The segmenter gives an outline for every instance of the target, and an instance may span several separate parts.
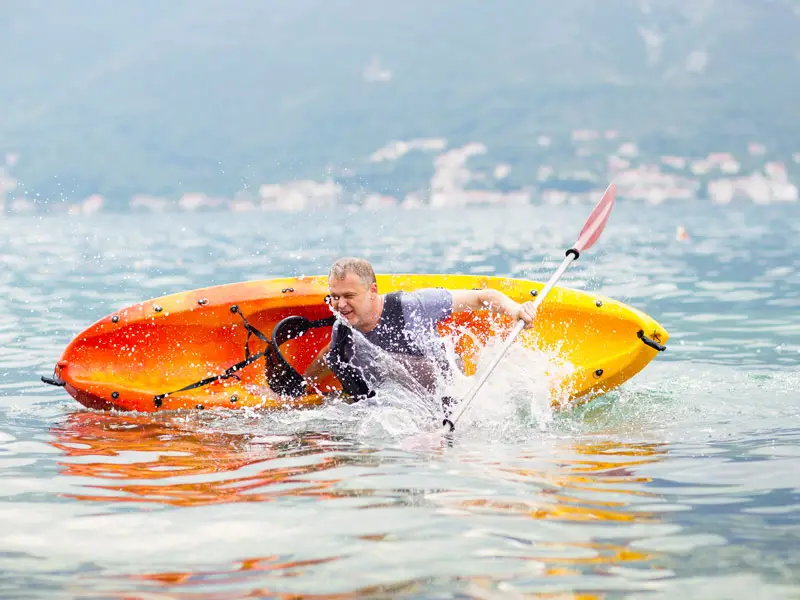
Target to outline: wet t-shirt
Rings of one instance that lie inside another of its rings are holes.
[[[440,371],[440,365],[444,352],[442,341],[436,330],[437,323],[452,314],[452,295],[449,290],[437,288],[427,288],[413,292],[402,292],[399,297],[402,313],[405,323],[404,333],[407,339],[423,351],[424,356],[416,356],[394,352],[389,348],[382,346],[382,340],[376,333],[377,328],[365,334],[354,330],[354,352],[351,364],[358,369],[367,382],[374,385],[394,375],[402,378],[403,373],[398,373],[397,367],[375,350],[375,345],[386,352],[401,365],[403,370],[426,389],[434,390]],[[340,324],[333,329],[331,347],[335,347],[338,337],[339,327],[348,325]]]

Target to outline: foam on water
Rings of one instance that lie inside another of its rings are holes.
[[[354,340],[358,349],[374,356],[373,371],[368,375],[376,391],[375,397],[363,399],[356,403],[349,403],[340,395],[332,394],[324,405],[307,409],[266,413],[247,411],[248,417],[265,418],[264,428],[274,431],[290,432],[312,427],[331,427],[354,434],[364,441],[392,440],[397,441],[430,433],[440,434],[444,413],[441,398],[447,396],[457,399],[466,397],[484,371],[501,350],[503,336],[494,336],[479,350],[476,375],[466,376],[462,370],[460,357],[455,353],[455,337],[443,337],[445,355],[449,366],[448,375],[438,371],[435,393],[423,387],[402,363],[355,332]],[[459,438],[476,437],[488,441],[540,435],[552,426],[556,410],[554,406],[566,401],[568,391],[562,383],[576,368],[560,356],[557,348],[545,351],[531,349],[518,340],[510,348],[458,421]],[[225,420],[236,417],[242,411],[223,411]]]
[[[654,436],[677,442],[694,442],[739,436],[772,428],[777,419],[797,419],[800,409],[780,399],[790,397],[800,384],[798,373],[744,371],[719,365],[696,363],[690,370],[682,363],[663,363],[642,373],[620,387],[583,404],[558,404],[567,394],[561,383],[575,368],[560,358],[556,351],[544,352],[514,343],[458,421],[456,442],[505,443],[552,437],[590,435],[598,431],[627,437]],[[215,427],[230,431],[252,426],[258,430],[290,435],[312,430],[331,429],[365,444],[398,444],[404,448],[424,449],[441,442],[443,412],[439,397],[421,388],[398,361],[383,353],[380,360],[385,378],[374,397],[351,404],[334,395],[322,406],[302,410],[280,411],[223,411],[215,415],[185,415],[185,419],[211,420]],[[439,393],[464,398],[477,382],[477,376],[467,376],[454,367],[451,377],[439,380]],[[502,337],[491,338],[479,354],[478,373],[482,373],[500,349]],[[448,340],[448,360],[454,365],[452,340]]]
[[[542,350],[529,348],[518,341],[511,345],[470,405],[464,411],[459,422],[461,429],[483,429],[503,436],[533,430],[545,430],[552,422],[554,414],[554,405],[567,401],[567,390],[564,386],[564,380],[575,370],[574,366],[560,356],[557,349]],[[501,350],[503,339],[497,335],[480,352],[476,377],[458,377],[454,396],[458,398],[465,397],[477,383],[478,376],[485,371]]]

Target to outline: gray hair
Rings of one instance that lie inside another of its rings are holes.
[[[358,275],[365,287],[369,287],[372,283],[376,283],[376,277],[372,266],[367,260],[354,257],[344,257],[335,261],[330,269],[328,279],[343,279],[349,272]]]

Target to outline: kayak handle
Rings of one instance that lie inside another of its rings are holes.
[[[660,352],[666,351],[666,346],[657,342],[650,338],[645,335],[643,330],[638,330],[637,334],[644,344]]]
[[[41,376],[41,381],[47,384],[56,386],[60,387],[64,387],[67,383],[65,381],[55,377]]]

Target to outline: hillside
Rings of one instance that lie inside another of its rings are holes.
[[[615,129],[638,143],[642,152],[698,155],[712,151],[741,151],[751,140],[765,144],[769,152],[783,155],[800,151],[800,111],[796,96],[800,77],[799,7],[795,2],[759,0],[640,0],[591,0],[488,3],[478,0],[380,2],[309,0],[269,3],[258,0],[144,0],[134,3],[76,0],[69,3],[7,0],[0,7],[0,151],[20,154],[13,173],[27,195],[51,202],[99,193],[120,204],[136,192],[172,196],[191,191],[228,195],[268,182],[302,178],[320,179],[347,166],[363,177],[360,184],[386,190],[418,185],[431,175],[430,160],[411,161],[388,168],[368,166],[365,158],[390,140],[437,136],[457,146],[475,140],[488,145],[494,160],[512,164],[517,185],[543,161],[554,161],[565,148],[543,148],[535,142],[539,135],[565,136],[579,128]]]

